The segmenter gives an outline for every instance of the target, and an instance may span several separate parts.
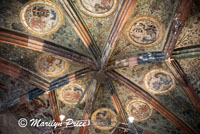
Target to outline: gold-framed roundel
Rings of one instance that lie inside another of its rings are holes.
[[[58,95],[59,100],[63,102],[64,104],[71,105],[76,105],[81,97],[84,93],[84,89],[81,85],[77,84],[68,84],[70,85],[66,85],[62,87],[59,90],[58,88],[58,93],[59,97]],[[85,94],[80,103],[83,103],[85,101],[86,97],[86,96]]]
[[[35,63],[35,68],[37,72],[41,75],[45,77],[53,78],[58,77],[66,73],[69,67],[69,63],[66,60],[56,56],[47,54],[44,54],[40,55],[37,59]]]
[[[134,121],[139,122],[144,121],[150,118],[152,114],[153,110],[153,108],[146,102],[140,99],[136,98],[137,99],[134,99],[128,102],[125,108],[127,113],[129,117],[134,117]]]
[[[150,92],[154,94],[160,94],[168,92],[172,90],[175,86],[176,85],[175,82],[174,76],[170,73],[164,70],[160,69],[155,69],[153,70],[152,70],[145,75],[144,81],[146,89]]]
[[[117,121],[118,122],[116,113],[112,110],[108,108],[101,108],[97,110],[92,114],[91,118],[92,122],[92,123],[94,126],[95,127],[102,130],[110,130],[114,128],[117,125]]]
[[[126,36],[129,42],[136,46],[141,47],[150,47],[159,44],[162,40],[164,36],[164,27],[163,23],[159,21],[156,17],[148,15],[141,15],[143,16],[138,16],[136,17],[131,21],[127,24],[125,34],[126,32]]]
[[[44,36],[49,35],[55,32],[62,26],[63,20],[63,15],[61,9],[54,3],[49,0],[32,0],[28,2],[23,6],[22,7],[20,13],[20,21],[27,31],[35,35],[40,36]]]
[[[111,15],[115,10],[116,12],[116,10],[118,6],[118,0],[76,0],[77,6],[80,10],[80,11],[89,16],[96,17],[105,17]]]

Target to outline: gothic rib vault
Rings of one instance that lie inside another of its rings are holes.
[[[2,0],[0,4],[0,91],[0,120],[0,133],[14,133],[9,128],[17,128],[15,133],[72,133],[76,134],[95,133],[108,134],[135,133],[135,128],[138,133],[151,134],[177,134],[182,133],[191,134],[200,132],[200,122],[199,118],[200,106],[199,100],[200,84],[199,58],[200,52],[200,19],[199,2],[194,0],[135,0],[57,0]],[[40,118],[45,121],[53,120],[60,122],[59,114],[75,120],[87,120],[91,119],[94,126],[67,128],[63,130],[58,128],[55,130],[44,127],[36,128],[29,126],[25,129],[18,128],[16,120],[22,117],[29,119],[36,118]],[[128,117],[134,117],[134,125],[128,122]],[[101,120],[106,122],[97,122]]]

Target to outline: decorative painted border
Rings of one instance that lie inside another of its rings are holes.
[[[157,45],[163,40],[165,32],[164,27],[164,25],[157,17],[149,15],[142,15],[134,17],[134,19],[128,22],[125,28],[125,32],[126,38],[127,38],[129,42],[138,47],[151,47]],[[147,18],[154,22],[155,22],[159,29],[159,34],[160,32],[159,38],[154,42],[150,44],[146,45],[141,44],[134,41],[133,41],[129,35],[129,32],[132,27],[133,24],[138,21],[143,19],[147,19]]]
[[[172,90],[176,85],[174,76],[170,73],[164,70],[160,69],[154,69],[152,70],[145,75],[144,80],[145,86],[148,91],[154,94],[163,94],[168,92]],[[166,74],[170,76],[172,80],[172,84],[170,88],[168,90],[164,91],[156,91],[152,89],[148,86],[147,79],[148,75],[149,75],[154,72],[161,72]]]
[[[62,11],[59,6],[56,5],[56,4],[49,0],[32,0],[28,2],[21,7],[20,15],[20,19],[21,23],[27,31],[34,35],[41,36],[46,36],[54,33],[55,32],[62,26],[63,22],[63,15]],[[27,26],[28,25],[23,22],[26,22],[24,17],[24,13],[22,11],[26,9],[24,8],[28,8],[28,7],[33,5],[30,3],[35,2],[39,2],[37,3],[41,2],[41,1],[46,3],[50,3],[47,5],[50,6],[53,8],[58,10],[59,11],[55,13],[58,14],[60,14],[60,18],[62,19],[58,20],[58,23],[61,23],[58,25],[53,30],[49,31],[45,31],[45,33],[39,33],[34,31]]]
[[[48,74],[47,74],[41,71],[39,67],[39,63],[42,58],[48,56],[52,56],[49,54],[43,54],[39,56],[36,61],[34,65],[35,65],[35,68],[37,72],[41,75],[45,77],[48,77],[53,78],[58,77],[66,73],[69,67],[69,65],[67,61],[66,60],[56,56],[52,55],[53,56],[57,58],[62,59],[64,63],[64,69],[59,73],[54,74],[56,75]]]
[[[73,83],[75,84],[71,84],[60,87],[62,88],[57,89],[58,93],[58,99],[64,103],[64,104],[71,105],[75,105],[78,103],[70,103],[64,100],[63,96],[62,98],[62,93],[64,89],[68,88],[70,86],[75,86],[80,88],[80,90],[81,88],[84,93],[84,89],[81,85],[77,84]],[[86,100],[86,96],[88,95],[85,94],[81,102],[79,103],[81,104]]]
[[[126,104],[125,109],[128,115],[131,116],[133,115],[130,115],[130,114],[127,109],[128,109],[129,105],[134,102],[141,102],[146,104],[150,107],[151,111],[148,117],[145,118],[141,120],[136,120],[138,119],[134,118],[134,121],[139,122],[141,122],[147,120],[152,116],[153,110],[152,106],[145,101],[139,98],[135,98],[133,99]]]
[[[76,4],[79,10],[86,15],[94,17],[101,18],[109,16],[116,11],[119,3],[119,0],[114,0],[113,6],[112,7],[109,11],[102,14],[95,14],[91,12],[86,10],[85,8],[81,6],[81,0],[75,0],[77,4]]]
[[[117,124],[117,114],[112,110],[108,108],[101,108],[97,110],[92,114],[91,119],[93,123],[93,124],[97,124],[94,122],[95,118],[94,115],[95,117],[96,113],[100,112],[98,111],[103,111],[103,110],[111,112],[111,114],[115,117],[116,117],[115,120],[116,118],[116,122],[115,125],[111,126],[112,127],[106,127],[95,125],[93,126],[101,130],[110,130],[114,128],[114,126],[118,125]]]

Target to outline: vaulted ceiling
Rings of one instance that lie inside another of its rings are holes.
[[[183,133],[187,134],[200,133],[200,57],[200,2],[189,0],[50,0],[0,0],[0,113],[0,133],[17,134],[25,133],[36,134],[66,133],[83,134],[87,133],[112,134],[130,133],[147,134],[176,134]],[[59,115],[65,115],[66,119],[71,118],[75,120],[92,120],[93,125],[89,126],[60,129],[60,128],[55,129],[47,127],[33,127],[29,125],[25,128],[20,128],[17,121],[21,118],[31,119],[36,118],[42,119],[42,121],[52,121],[61,122]],[[128,117],[134,117],[134,122],[130,124]]]

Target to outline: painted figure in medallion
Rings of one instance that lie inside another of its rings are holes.
[[[69,84],[61,87],[57,90],[58,98],[61,101],[65,104],[70,105],[76,105],[80,100],[80,104],[82,104],[85,100],[87,95],[85,94],[84,93],[84,89],[81,85],[76,83],[77,84],[73,83],[75,84]]]
[[[167,74],[161,73],[155,73],[157,74],[152,74],[150,78],[149,76],[149,80],[148,83],[149,87],[150,87],[155,90],[164,90],[168,89],[171,85],[172,83],[172,79]]]
[[[109,130],[111,129],[116,125],[117,121],[116,114],[110,109],[106,108],[103,108],[99,109],[92,114],[92,121],[95,125],[95,127],[103,130]]]
[[[45,27],[46,23],[45,24],[44,18],[49,16],[49,10],[44,8],[43,6],[39,7],[40,6],[34,6],[32,10],[32,16],[33,14],[31,21],[30,19],[31,24],[30,22],[32,28],[39,28],[43,29],[41,28]]]
[[[38,1],[32,0],[34,1],[30,1],[23,6],[21,10],[20,15],[21,22],[26,29],[30,32],[34,34],[42,36],[45,35],[49,35],[59,29],[62,24],[63,16],[60,8],[54,3],[48,0],[36,0]]]
[[[145,84],[148,90],[154,93],[164,93],[170,90],[174,87],[175,84],[173,76],[169,73],[163,70],[153,70],[149,72],[145,77]]]
[[[39,74],[43,75],[45,77],[55,77],[59,76],[63,74],[67,71],[68,67],[67,62],[63,59],[56,57],[52,55],[41,55],[36,62],[35,67],[36,65],[36,70],[37,70]]]
[[[26,20],[31,28],[39,31],[45,31],[56,25],[56,20],[55,22],[57,15],[56,17],[56,12],[52,9],[48,7],[37,5],[33,6],[29,11],[28,9],[26,15]]]
[[[117,7],[118,3],[118,0],[76,0],[77,5],[80,10],[87,15],[95,17],[104,17],[109,15],[113,13]]]
[[[111,0],[82,0],[82,2],[83,6],[91,12],[101,13],[106,12],[110,10],[113,4],[113,1]]]
[[[158,27],[151,21],[145,20],[141,20],[141,21],[134,23],[134,24],[130,30],[130,37],[135,41],[139,43],[145,44],[149,44],[152,43],[158,39]]]
[[[142,15],[144,16],[135,17],[129,24],[126,29],[126,33],[129,41],[133,44],[140,47],[147,47],[155,45],[161,42],[164,34],[164,31],[163,24],[156,18],[152,16]]]
[[[134,117],[134,120],[137,121],[142,121],[147,119],[151,116],[152,110],[150,106],[146,103],[142,101],[138,100],[134,100],[130,102],[129,102],[126,108],[126,110],[129,116]]]
[[[69,103],[76,104],[79,100],[83,94],[83,89],[80,89],[82,88],[75,85],[70,85],[72,86],[69,86],[65,88],[63,88],[62,95],[63,99],[67,102]]]

